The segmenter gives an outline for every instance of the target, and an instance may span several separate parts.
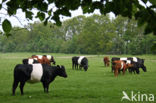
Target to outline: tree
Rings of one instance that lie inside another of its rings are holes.
[[[42,21],[43,21],[45,25],[46,25],[49,20],[51,20],[55,21],[56,25],[61,25],[60,16],[60,15],[67,16],[71,16],[71,10],[75,10],[79,8],[77,7],[81,7],[83,11],[83,13],[93,13],[95,9],[99,9],[102,15],[104,14],[104,15],[110,12],[112,12],[116,15],[123,15],[121,16],[132,18],[133,16],[137,20],[139,25],[145,25],[145,33],[147,34],[153,32],[156,36],[156,10],[155,12],[156,6],[156,1],[154,0],[97,0],[99,1],[91,0],[2,0],[2,2],[0,5],[0,10],[3,9],[4,9],[6,10],[8,15],[10,16],[14,16],[17,12],[18,9],[21,9],[25,14],[26,18],[32,20],[34,16],[35,17],[38,18]],[[3,22],[2,20],[2,26],[4,31],[7,36],[11,35],[9,34],[12,28],[10,21],[9,22],[6,18]],[[33,9],[37,9],[38,11],[36,15],[33,13]],[[52,4],[56,6],[57,9],[55,11],[51,6]],[[150,6],[146,4],[149,2],[152,4]],[[140,4],[142,3],[138,2],[141,1],[144,5],[144,6]],[[6,4],[6,8],[5,9],[5,4]]]

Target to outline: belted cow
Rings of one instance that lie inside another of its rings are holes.
[[[76,57],[72,57],[72,68],[75,69],[73,68],[78,69],[78,65],[79,65],[79,69],[81,69],[83,67],[86,72],[88,68],[88,59],[87,58],[83,56],[78,57],[74,56]]]
[[[58,66],[60,65],[54,66],[50,66],[46,64],[41,64],[37,63],[39,64],[17,64],[14,69],[14,79],[12,89],[12,94],[15,95],[15,91],[19,83],[20,83],[20,87],[21,95],[23,95],[24,94],[23,89],[26,82],[32,83],[41,82],[42,82],[44,90],[44,92],[47,92],[48,94],[49,85],[51,82],[55,80],[56,76],[67,77],[66,70],[65,72],[65,67],[63,66]]]
[[[118,72],[122,70],[124,76],[126,69],[130,68],[128,67],[133,67],[133,64],[125,63],[124,61],[120,60],[116,60],[114,61],[113,61],[114,75],[117,76],[118,76]]]
[[[32,55],[32,58],[36,59],[39,63],[44,64],[49,64],[50,65],[52,61],[55,66],[56,63],[53,56],[49,55]]]

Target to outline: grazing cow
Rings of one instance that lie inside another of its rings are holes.
[[[72,68],[74,69],[75,66],[75,69],[78,69],[78,65],[79,65],[79,69],[81,69],[83,67],[86,72],[88,68],[88,59],[86,57],[82,56],[78,57],[72,57]]]
[[[55,63],[55,61],[53,57],[54,56],[46,55],[41,56],[43,55],[32,55],[32,58],[36,59],[39,63],[44,64],[52,65],[51,64],[52,61],[55,66],[56,61]]]
[[[120,60],[117,60],[113,61],[114,74],[117,78],[118,74],[118,72],[122,70],[124,76],[126,69],[128,69],[129,67],[133,67],[133,64],[129,64],[128,62],[127,65],[124,61]]]
[[[47,92],[48,94],[49,85],[56,77],[57,76],[65,77],[66,79],[67,75],[65,69],[65,67],[63,66],[58,66],[60,65],[54,66],[50,66],[46,64],[41,64],[37,63],[39,64],[27,64],[29,65],[21,64],[17,64],[14,69],[14,80],[12,90],[12,94],[15,95],[15,91],[19,83],[20,83],[20,87],[21,95],[25,94],[23,92],[23,88],[25,84],[25,82],[34,83],[38,82],[42,82],[44,88],[44,92]]]
[[[32,58],[28,58],[30,59],[23,59],[23,64],[32,64],[39,63],[36,59]]]
[[[124,57],[126,58],[121,58],[113,57],[112,60],[112,65],[113,65],[113,61],[117,60],[121,60],[127,62],[127,60],[130,60],[131,64],[133,64],[133,67],[131,67],[128,69],[131,74],[132,70],[135,74],[135,71],[138,75],[140,71],[139,72],[139,68],[142,68],[144,72],[148,71],[146,70],[146,66],[144,66],[144,59],[137,58],[135,57],[130,57],[128,58]],[[112,72],[113,70],[113,66],[112,67]]]
[[[110,65],[109,64],[110,61],[108,57],[104,57],[104,59],[103,59],[105,67]]]

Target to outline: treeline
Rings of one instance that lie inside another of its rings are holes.
[[[156,51],[152,50],[151,49],[151,48],[156,40],[155,36],[151,34],[145,35],[143,34],[144,28],[145,27],[138,27],[137,23],[134,19],[130,20],[128,18],[124,18],[119,16],[116,18],[111,20],[107,14],[107,16],[93,15],[94,16],[87,17],[83,16],[79,16],[64,22],[63,23],[61,27],[56,26],[51,23],[50,23],[46,26],[45,26],[41,23],[35,23],[30,25],[31,29],[31,30],[22,29],[18,27],[13,28],[12,32],[10,33],[13,35],[8,38],[4,35],[0,35],[0,52],[42,52],[63,53],[70,53],[93,54],[155,54],[156,52]]]

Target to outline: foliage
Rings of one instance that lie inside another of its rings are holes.
[[[139,25],[146,25],[145,29],[145,33],[148,34],[148,33],[152,33],[156,34],[156,21],[155,23],[156,17],[156,11],[155,13],[156,6],[156,2],[155,0],[95,0],[49,0],[6,0],[2,0],[2,3],[0,5],[0,9],[5,8],[2,6],[6,4],[7,8],[4,9],[6,9],[9,16],[12,16],[16,14],[18,9],[20,9],[24,12],[27,19],[32,20],[35,14],[33,13],[33,9],[39,10],[35,17],[40,19],[40,20],[44,22],[45,26],[47,23],[47,21],[51,20],[55,21],[56,25],[61,25],[60,16],[60,15],[67,16],[71,16],[71,10],[75,10],[79,8],[77,7],[81,7],[83,11],[83,13],[93,13],[95,9],[96,9],[100,10],[101,14],[105,14],[104,15],[110,12],[112,12],[116,15],[122,15],[122,16],[131,18],[135,17],[135,18],[138,22]],[[10,24],[11,23],[7,23],[6,22],[7,26],[2,25],[4,31],[8,36],[10,29],[4,29],[4,28],[11,27]],[[55,5],[57,9],[55,11],[51,6],[51,4]],[[149,1],[151,5],[147,5],[147,4]],[[2,22],[4,23],[6,20],[6,19]],[[142,2],[142,4],[139,2],[140,1]],[[144,5],[144,6],[142,5],[143,3]]]
[[[156,40],[156,37],[152,34],[147,35],[143,35],[144,27],[138,27],[137,23],[134,19],[130,20],[128,18],[124,18],[120,16],[119,16],[115,19],[109,19],[109,15],[105,16],[94,15],[90,17],[79,16],[72,19],[70,19],[64,22],[63,23],[61,27],[56,26],[49,22],[47,26],[45,26],[44,27],[42,23],[37,23],[31,24],[32,30],[30,31],[23,29],[16,31],[11,31],[11,34],[15,34],[7,38],[6,36],[2,35],[0,37],[0,51],[3,52],[48,52],[65,53],[98,54],[151,54],[151,53],[155,54],[156,52],[151,50],[153,47]],[[15,30],[19,29],[21,28],[16,27]]]

